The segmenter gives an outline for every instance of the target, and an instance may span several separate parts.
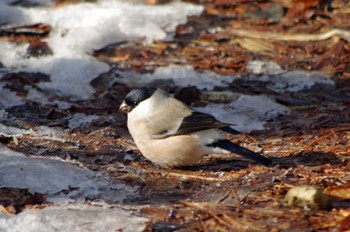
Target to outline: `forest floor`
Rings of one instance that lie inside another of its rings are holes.
[[[238,75],[243,77],[233,81],[228,87],[216,88],[215,90],[251,95],[265,95],[291,110],[289,114],[281,115],[267,122],[264,130],[257,130],[228,137],[233,141],[252,150],[260,152],[273,160],[273,166],[265,167],[233,155],[209,155],[197,164],[181,169],[164,169],[156,166],[142,157],[132,141],[126,126],[126,116],[117,110],[120,102],[131,88],[121,84],[108,85],[108,77],[102,76],[91,83],[96,91],[95,98],[72,102],[70,109],[61,109],[51,105],[40,105],[32,102],[6,109],[6,113],[12,116],[11,120],[1,120],[4,125],[27,129],[40,126],[56,127],[61,131],[63,140],[25,134],[19,138],[0,136],[0,142],[15,151],[34,157],[55,157],[79,163],[95,172],[107,173],[109,177],[129,186],[135,187],[138,192],[119,203],[136,209],[135,214],[149,219],[146,230],[164,231],[342,231],[350,229],[349,193],[350,189],[350,93],[350,4],[340,0],[328,1],[265,1],[191,0],[187,2],[204,4],[204,12],[199,16],[191,16],[186,24],[178,26],[173,39],[166,41],[156,41],[147,44],[127,41],[109,46],[93,53],[98,60],[108,63],[115,70],[142,73],[151,73],[160,67],[171,65],[190,65],[199,71],[211,71],[225,76]],[[317,71],[328,75],[335,85],[315,85],[310,88],[293,92],[271,90],[266,82],[249,79],[248,63],[255,60],[277,63],[285,72],[300,70],[307,72]],[[290,188],[305,184],[315,186],[332,197],[332,204],[326,209],[283,206],[283,199]],[[39,196],[14,188],[0,188],[0,200],[8,214],[17,214],[30,205],[34,205],[37,209],[51,203]],[[3,79],[11,90],[20,95],[26,95],[25,85],[35,86],[35,82],[25,72]],[[188,103],[196,106],[205,104],[190,94],[199,90],[195,88],[183,88],[174,84],[154,83],[177,95],[181,90],[190,95]],[[68,118],[77,113],[98,115],[98,119],[67,130]],[[11,39],[26,41],[28,35],[11,35]],[[9,39],[9,35],[2,34],[2,39]],[[35,35],[39,41],[45,35]]]

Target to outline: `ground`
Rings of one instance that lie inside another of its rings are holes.
[[[350,111],[349,81],[350,69],[349,3],[345,1],[246,1],[204,0],[190,2],[203,4],[205,8],[201,15],[190,17],[187,23],[177,27],[174,39],[169,41],[157,41],[147,44],[127,41],[109,46],[94,52],[95,57],[109,64],[116,70],[150,73],[161,66],[189,64],[199,71],[209,70],[224,75],[240,75],[244,77],[234,81],[227,87],[215,89],[219,91],[227,91],[251,95],[265,94],[291,110],[290,114],[279,116],[267,122],[265,130],[254,131],[228,137],[234,142],[270,157],[273,161],[273,166],[265,167],[233,155],[209,155],[193,166],[180,169],[164,169],[153,164],[143,158],[133,143],[126,126],[126,116],[117,110],[120,103],[130,88],[122,84],[104,85],[105,75],[92,84],[96,91],[94,99],[71,102],[72,106],[64,110],[54,106],[42,105],[32,102],[5,110],[17,120],[2,120],[5,125],[26,128],[41,126],[53,127],[62,130],[64,140],[55,140],[40,136],[25,135],[17,139],[2,136],[0,141],[11,149],[30,156],[53,157],[77,161],[95,172],[104,172],[114,179],[138,189],[138,194],[128,198],[121,203],[137,208],[134,214],[149,218],[146,231],[342,231],[350,229],[349,191],[350,173],[349,165]],[[274,61],[286,71],[318,71],[328,75],[334,82],[335,86],[319,85],[297,92],[277,92],[270,89],[266,83],[250,80],[247,66],[251,60]],[[332,197],[330,206],[325,210],[283,206],[283,198],[290,188],[306,184],[316,186]],[[15,188],[1,188],[0,201],[7,213],[17,214],[27,207],[44,207],[48,203],[42,195]],[[35,80],[29,78],[29,73],[11,74],[6,81],[8,89],[24,96],[27,90],[24,86],[35,86]],[[73,129],[68,129],[68,118],[77,113],[96,114],[99,119]],[[164,84],[168,91],[176,95],[180,92],[189,94],[188,103],[196,106],[204,104],[193,94],[201,90]],[[2,39],[27,41],[26,34],[2,34]],[[33,35],[37,41],[45,37],[44,33]],[[37,42],[40,48],[47,45]],[[39,47],[33,47],[33,54]]]

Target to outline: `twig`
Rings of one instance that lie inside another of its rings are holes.
[[[205,181],[216,182],[221,182],[231,180],[235,178],[235,177],[231,176],[233,175],[231,172],[229,177],[211,177],[201,176],[193,174],[181,173],[169,172],[164,173],[165,176],[174,177],[184,179],[193,179]],[[238,174],[237,177],[239,176]]]
[[[328,132],[324,135],[320,137],[315,139],[307,145],[309,146],[307,147],[311,147],[323,140],[329,137],[334,136],[334,132],[330,131]]]
[[[219,203],[220,203],[226,199],[227,199],[228,196],[229,198],[230,192],[231,191],[227,191],[224,195],[220,196],[217,200],[213,201],[218,204]]]
[[[350,31],[346,30],[338,29],[332,29],[326,32],[321,33],[317,34],[291,34],[272,32],[265,32],[248,30],[238,29],[234,29],[229,33],[235,36],[241,37],[245,37],[259,39],[275,40],[282,41],[317,41],[326,40],[334,36],[338,36],[345,40],[349,41],[350,43]]]
[[[221,218],[211,211],[207,209],[209,207],[203,207],[208,205],[208,203],[199,203],[189,202],[183,201],[182,203],[187,206],[189,206],[197,209],[209,214],[214,218],[220,223],[228,227],[233,229],[234,228],[232,224],[227,222]],[[224,215],[223,213],[222,215]]]

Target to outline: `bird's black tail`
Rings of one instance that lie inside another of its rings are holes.
[[[263,156],[250,150],[240,146],[241,145],[235,144],[233,143],[228,140],[220,140],[216,142],[211,144],[210,146],[216,147],[220,147],[221,148],[240,155],[247,158],[254,160],[263,164],[267,166],[271,164],[272,162],[271,160],[266,157]]]

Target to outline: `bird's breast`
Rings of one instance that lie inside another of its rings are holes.
[[[190,135],[185,135],[173,136],[161,139],[153,139],[146,133],[142,125],[139,127],[133,127],[130,132],[137,146],[142,154],[148,159],[153,162],[162,166],[168,167],[185,166],[191,165],[195,163],[201,159],[206,153],[206,149],[200,144],[196,138]]]

